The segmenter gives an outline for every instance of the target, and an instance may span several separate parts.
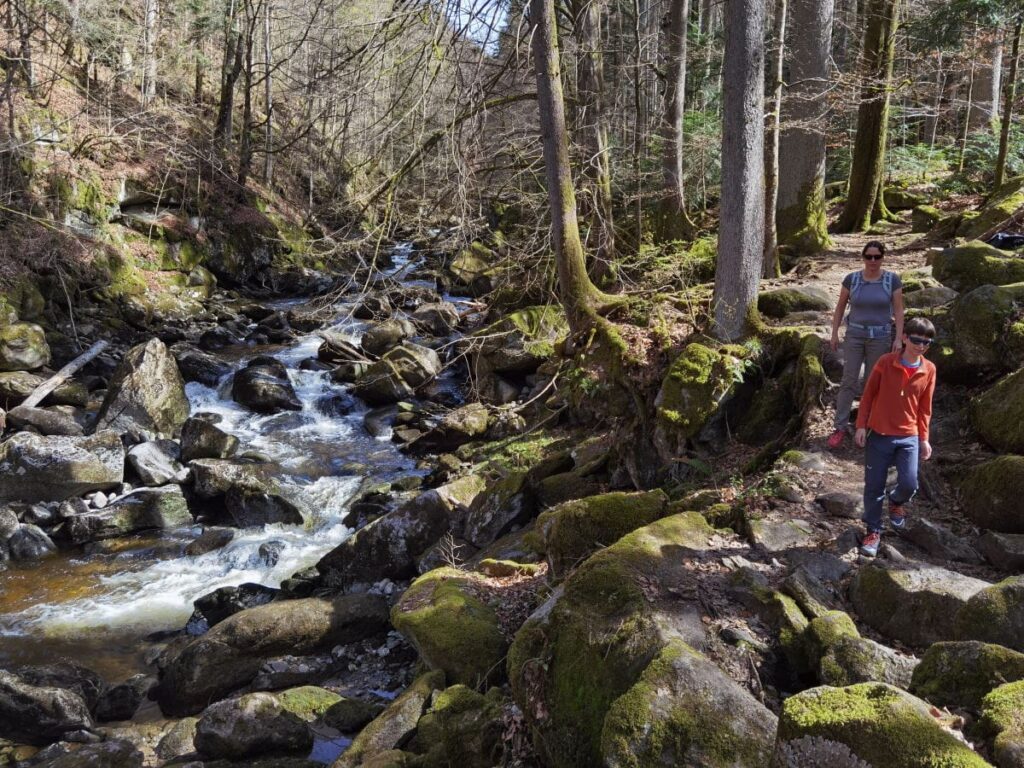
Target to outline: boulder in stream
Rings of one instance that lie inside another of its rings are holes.
[[[205,418],[197,417],[191,417],[183,425],[181,435],[181,461],[185,462],[205,458],[222,459],[231,457],[237,450],[239,442],[236,437],[225,432]]]
[[[162,341],[154,338],[129,350],[115,371],[107,389],[107,394],[97,416],[96,430],[113,429],[120,432],[145,431],[168,437],[176,433],[190,413],[190,406],[185,392],[184,383],[175,359]]]
[[[0,445],[0,500],[16,500],[30,502],[60,500],[118,486],[123,480],[125,452],[118,433],[110,430],[104,430],[87,437],[57,436],[46,437],[25,432],[16,434]]]
[[[234,760],[257,756],[296,753],[307,754],[313,745],[313,735],[308,726],[302,719],[282,707],[276,696],[269,693],[251,693],[238,698],[215,703],[204,711],[198,722],[194,739],[195,746],[203,755]]]
[[[171,441],[151,441],[136,445],[128,451],[127,461],[145,486],[161,486],[171,483],[183,483],[189,473],[176,459],[179,452],[177,444]]]
[[[85,701],[75,693],[67,689],[31,685],[12,673],[0,670],[0,737],[27,744],[44,745],[58,741],[66,735],[74,732],[93,729],[93,721]]]
[[[228,586],[219,588],[194,600],[194,610],[186,626],[186,631],[191,635],[200,635],[229,617],[243,610],[270,603],[279,592],[279,590],[256,583],[244,583],[238,586]]]
[[[38,325],[31,323],[18,322],[8,324],[0,323],[0,371],[28,371],[35,370],[49,364],[50,360],[50,348],[46,341],[43,329]]]
[[[92,510],[67,518],[64,526],[68,536],[75,544],[121,536],[146,529],[167,529],[191,525],[193,520],[181,488],[172,485],[158,488],[142,488],[125,495],[102,509]]]
[[[285,410],[301,411],[302,405],[289,379],[286,367],[279,361],[265,356],[261,356],[251,361],[248,366],[236,373],[232,385],[232,397],[239,403],[256,412],[270,414]]]
[[[165,714],[176,716],[195,714],[211,703],[252,682],[266,659],[286,654],[307,655],[370,637],[386,630],[389,625],[387,603],[384,597],[361,594],[341,596],[333,599],[309,598],[276,602],[244,610],[230,617],[178,650],[165,664],[156,693],[157,700]]]
[[[29,524],[21,524],[9,537],[6,544],[12,559],[16,561],[28,561],[37,560],[55,554],[57,549],[50,537],[41,529],[35,525]]]
[[[190,382],[195,381],[209,387],[216,387],[221,380],[232,371],[231,365],[208,353],[182,343],[174,345],[171,350],[174,355],[184,380]]]
[[[380,356],[397,346],[407,339],[415,335],[415,328],[408,320],[393,318],[370,327],[364,334],[360,342],[362,350],[372,356]]]
[[[43,435],[52,436],[82,436],[84,432],[82,426],[66,413],[50,408],[18,406],[7,412],[7,420],[10,426],[20,429],[31,427]]]

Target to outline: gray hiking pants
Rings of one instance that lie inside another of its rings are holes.
[[[848,329],[843,342],[844,358],[843,374],[836,401],[834,429],[846,429],[849,425],[850,413],[854,399],[860,396],[863,386],[863,382],[869,375],[879,357],[892,349],[892,338],[888,336],[869,338],[853,336]],[[863,366],[863,380],[860,374]]]

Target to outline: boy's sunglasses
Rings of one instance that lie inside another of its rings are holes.
[[[929,338],[916,336],[912,335],[908,335],[908,340],[912,343],[918,346],[928,346],[932,343],[933,339]]]
[[[884,254],[868,253],[863,255],[863,260],[880,260],[884,258]]]

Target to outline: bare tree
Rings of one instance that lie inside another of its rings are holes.
[[[665,29],[666,43],[665,77],[666,81],[664,110],[661,128],[663,143],[662,163],[664,182],[664,189],[658,212],[656,235],[660,242],[691,239],[696,229],[686,209],[686,197],[683,174],[684,166],[684,106],[686,91],[687,63],[687,31],[689,12],[689,0],[669,0],[668,19]]]
[[[1004,106],[1001,122],[999,147],[996,164],[994,188],[998,189],[1002,184],[1005,176],[1006,163],[1008,151],[1010,126],[1013,115],[1013,108],[1016,95],[1016,81],[1019,63],[1021,37],[1024,26],[1024,12],[1017,16],[1014,27],[1012,49],[1009,67],[1007,91],[1004,101]]]
[[[833,0],[791,0],[790,12],[789,59],[789,84],[786,89],[783,107],[783,129],[780,139],[780,163],[787,171],[780,177],[776,215],[779,242],[788,246],[797,254],[815,253],[830,246],[825,213],[824,189],[826,150],[825,119],[827,107],[825,95],[829,85],[829,68],[833,20]]]
[[[157,63],[156,54],[156,44],[159,7],[158,0],[145,0],[144,9],[142,85],[141,90],[141,100],[143,107],[147,107],[156,96]]]
[[[890,88],[895,50],[895,39],[900,0],[869,0],[866,12],[867,25],[863,47],[862,86],[847,200],[836,224],[836,230],[840,232],[863,231],[869,227],[873,217],[885,212],[882,189],[889,114]]]
[[[724,28],[722,166],[721,216],[714,293],[714,323],[716,337],[733,341],[744,333],[749,313],[754,310],[764,247],[764,62],[763,39],[766,0],[726,0]]]
[[[765,141],[765,241],[763,261],[762,276],[767,278],[780,276],[781,268],[778,247],[776,218],[775,214],[779,189],[779,146],[780,120],[783,84],[783,53],[786,35],[787,0],[776,0],[772,34],[772,55],[770,76],[772,85],[771,94],[771,110],[767,116],[769,123]]]

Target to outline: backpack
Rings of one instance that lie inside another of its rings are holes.
[[[894,273],[889,271],[883,270],[882,277],[882,284],[887,296],[891,302],[893,291],[893,279]],[[856,291],[860,289],[864,283],[862,272],[858,270],[852,274],[850,289],[849,289],[851,301]]]

